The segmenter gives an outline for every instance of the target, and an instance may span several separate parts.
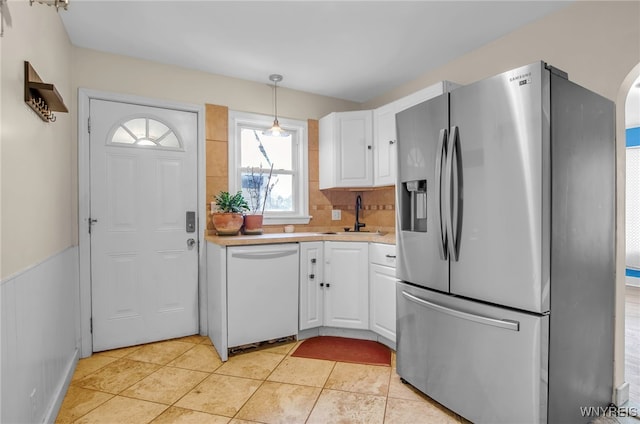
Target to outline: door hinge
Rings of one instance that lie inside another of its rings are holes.
[[[91,317],[90,320],[90,332],[93,333],[93,321]]]
[[[88,133],[91,133],[91,129],[90,118],[91,117],[87,118],[88,122]]]

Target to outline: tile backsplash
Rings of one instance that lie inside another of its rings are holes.
[[[308,225],[295,225],[295,232],[336,231],[343,231],[345,227],[353,228],[355,221],[355,204],[357,195],[361,195],[363,208],[359,221],[366,224],[365,230],[389,232],[395,231],[395,191],[393,186],[355,191],[358,189],[341,189],[319,190],[318,120],[308,120],[309,166],[309,213],[312,217]],[[212,196],[222,190],[228,190],[228,107],[206,104],[206,178],[207,212],[209,212]],[[283,232],[283,225],[264,226],[265,233]],[[332,209],[341,209],[341,220],[332,220]],[[207,226],[207,234],[216,234],[209,218]]]

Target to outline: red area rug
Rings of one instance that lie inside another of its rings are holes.
[[[387,347],[375,341],[363,340],[340,337],[326,336],[318,336],[303,341],[291,356],[300,357],[372,365],[377,365],[390,366],[391,358],[391,350]]]

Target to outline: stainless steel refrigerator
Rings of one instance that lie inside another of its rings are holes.
[[[457,89],[396,114],[398,142],[397,219],[397,309],[397,372],[404,380],[448,408],[476,423],[568,423],[589,422],[579,408],[610,405],[613,392],[614,237],[615,154],[614,103],[569,81],[566,74],[540,61]]]

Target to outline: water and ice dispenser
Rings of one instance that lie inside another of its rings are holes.
[[[399,198],[401,214],[400,219],[400,228],[402,231],[423,232],[427,232],[427,179],[415,180],[402,182],[402,187]]]

